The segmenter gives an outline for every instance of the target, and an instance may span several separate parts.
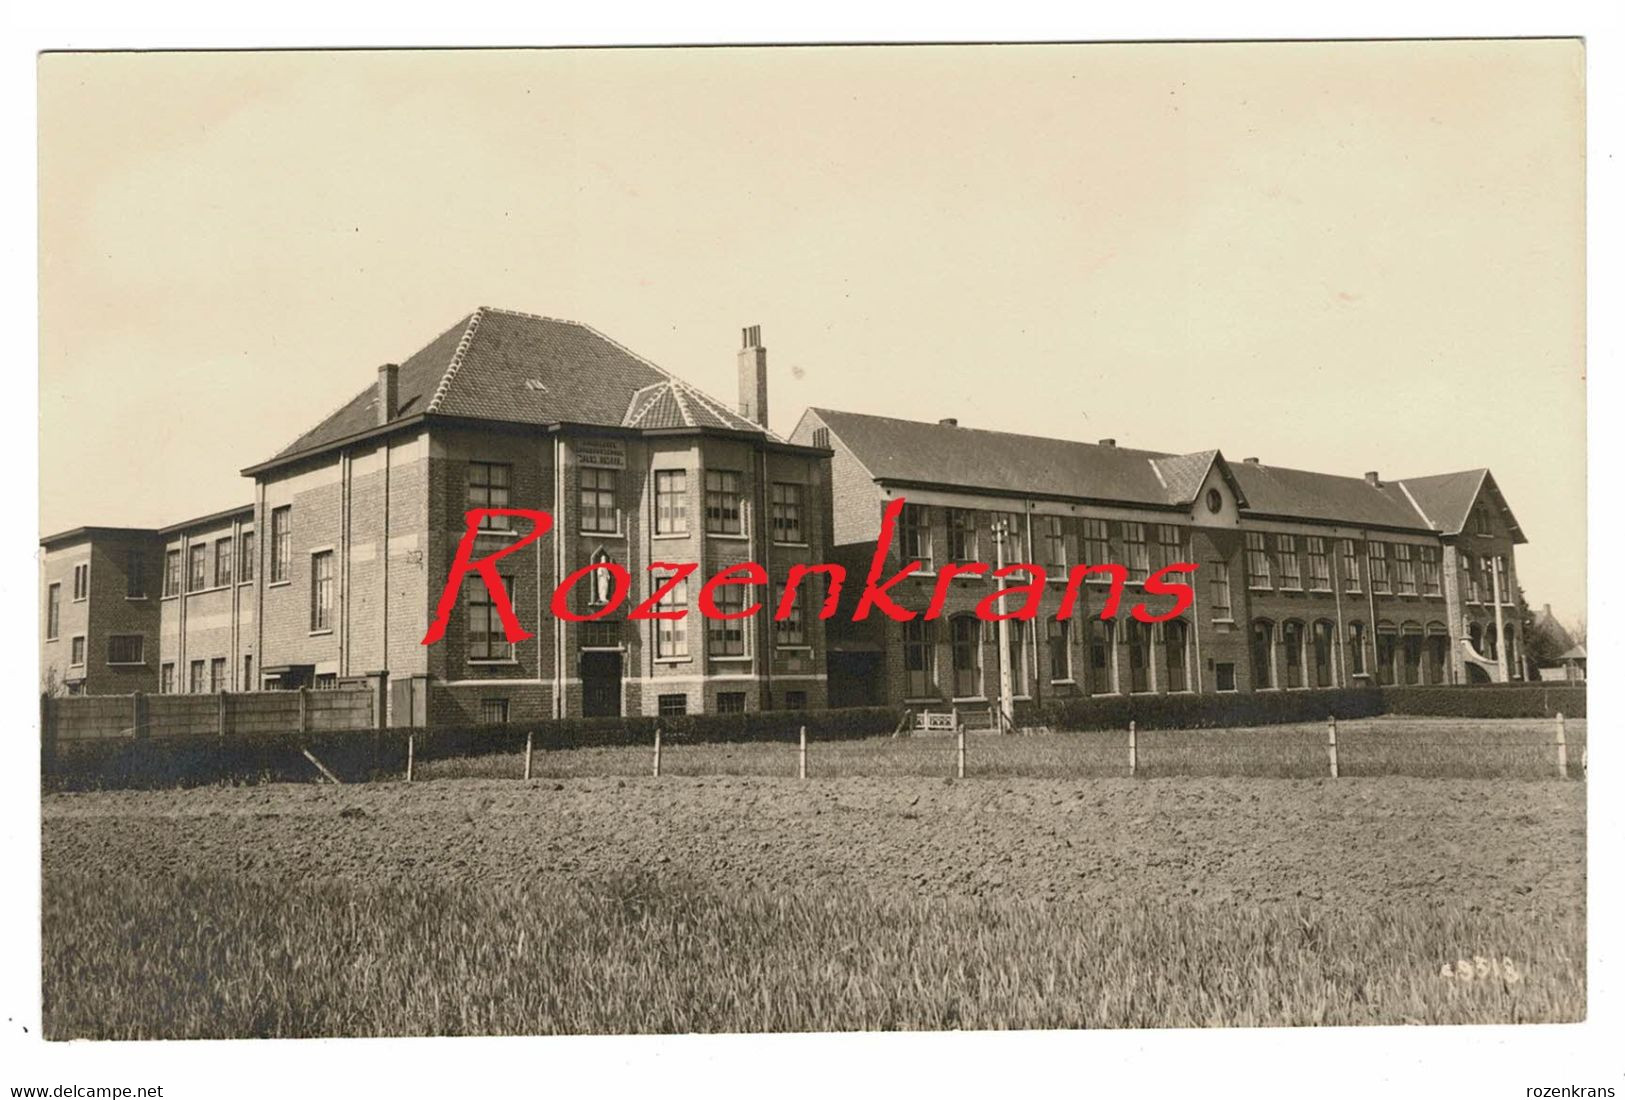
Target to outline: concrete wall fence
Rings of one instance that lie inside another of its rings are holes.
[[[374,729],[381,725],[383,685],[381,679],[330,690],[169,695],[66,696],[41,698],[41,735],[48,745],[113,739],[258,736],[276,734]]]

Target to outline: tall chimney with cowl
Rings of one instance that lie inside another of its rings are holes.
[[[738,355],[738,405],[740,414],[764,428],[768,427],[768,404],[766,350],[762,343],[760,324],[743,328],[743,345]]]
[[[393,420],[399,411],[398,388],[399,367],[395,364],[390,363],[379,366],[377,388],[377,423],[381,426]]]

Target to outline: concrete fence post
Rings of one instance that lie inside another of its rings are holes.
[[[56,736],[54,708],[49,694],[42,692],[40,696],[40,718],[42,770],[48,773],[53,772],[56,762]]]
[[[657,778],[661,776],[662,731],[660,725],[656,724],[654,738],[654,747],[653,776]]]
[[[413,782],[415,758],[415,731],[409,729],[408,736],[405,782],[409,783]]]
[[[1339,767],[1337,737],[1337,725],[1335,716],[1329,716],[1327,722],[1327,749],[1330,777],[1336,780],[1339,776]]]
[[[310,726],[310,705],[309,688],[301,686],[298,690],[298,732],[302,734],[309,732]]]
[[[965,779],[966,769],[966,731],[964,722],[958,708],[953,709],[953,722],[956,733],[956,777],[961,780]]]
[[[228,712],[229,706],[227,693],[223,690],[217,693],[217,734],[222,740],[227,736],[229,729],[229,719]]]
[[[803,780],[807,779],[807,734],[806,725],[800,726],[799,741],[798,778]]]
[[[147,737],[150,732],[150,714],[147,697],[144,692],[137,691],[132,694],[132,726],[133,736],[139,739]]]
[[[1128,760],[1129,776],[1134,777],[1137,773],[1137,726],[1135,720],[1130,720],[1128,727]]]
[[[533,743],[534,739],[534,724],[527,729],[525,749],[523,778],[528,782],[532,776]]]
[[[1566,779],[1568,775],[1568,769],[1566,735],[1566,721],[1562,712],[1558,712],[1555,717],[1556,727],[1557,777]]]

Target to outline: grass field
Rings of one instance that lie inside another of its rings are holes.
[[[1390,775],[1460,778],[1536,778],[1556,775],[1555,723],[1540,719],[1475,720],[1419,718],[1376,718],[1338,722],[1339,772],[1348,777]],[[1309,778],[1329,775],[1325,723],[1200,730],[1140,731],[1137,735],[1138,776],[1239,776]],[[1006,736],[984,730],[967,734],[967,777],[1026,778],[1118,777],[1128,775],[1127,731],[1037,732]],[[948,734],[813,743],[809,747],[809,774],[831,778],[948,776],[955,769],[955,739]],[[798,746],[789,742],[690,745],[668,742],[662,748],[663,775],[795,776]],[[539,751],[532,755],[533,778],[649,775],[653,762],[652,745]],[[521,778],[525,772],[522,752],[423,761],[415,770],[415,778]],[[1581,778],[1586,731],[1585,719],[1570,719],[1566,726],[1569,776]]]
[[[49,1038],[1489,1022],[1577,1020],[1585,1015],[1585,784],[1549,779],[1010,778],[983,774],[958,783],[935,774],[832,778],[806,780],[732,774],[588,776],[332,786],[278,785],[48,795],[44,800],[44,1011]],[[1035,738],[1006,738],[1009,753],[1065,750]],[[1035,769],[1042,756],[1010,756],[1006,766]],[[944,752],[917,739],[904,753]]]

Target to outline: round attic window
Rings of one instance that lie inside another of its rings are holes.
[[[1217,513],[1221,511],[1223,504],[1223,496],[1217,488],[1208,489],[1206,496],[1206,503],[1208,510],[1212,513]]]

